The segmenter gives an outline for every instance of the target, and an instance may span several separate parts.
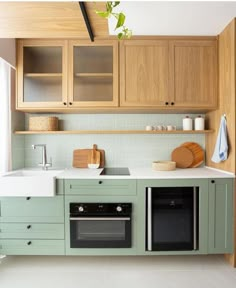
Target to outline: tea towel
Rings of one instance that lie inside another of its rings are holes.
[[[219,129],[216,143],[214,152],[212,157],[211,160],[216,163],[219,163],[226,160],[228,157],[228,149],[227,132],[227,128],[226,117],[222,115]]]

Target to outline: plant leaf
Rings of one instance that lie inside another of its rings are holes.
[[[119,32],[117,36],[120,41],[123,37],[123,33],[121,31],[120,34]]]
[[[112,2],[106,2],[106,11],[110,13],[112,12],[113,7],[112,6]]]
[[[104,11],[95,11],[97,15],[98,15],[103,18],[109,18],[110,16],[110,12]]]
[[[125,19],[125,15],[122,13],[120,13],[119,16],[115,30],[124,25]]]
[[[117,1],[113,2],[113,8],[119,5],[120,3],[120,1]]]

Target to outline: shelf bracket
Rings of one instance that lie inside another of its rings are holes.
[[[85,5],[85,2],[78,2],[80,6],[81,11],[86,25],[90,38],[91,42],[94,42],[94,36],[90,22],[88,16]]]

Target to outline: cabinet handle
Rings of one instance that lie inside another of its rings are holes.
[[[172,102],[171,101],[171,105],[174,105],[176,103]]]
[[[102,184],[104,182],[100,181],[99,180],[99,184]]]
[[[33,243],[30,241],[26,243],[28,244],[26,245],[31,245]]]
[[[68,104],[66,102],[62,102],[64,103],[62,104],[66,106]]]
[[[30,229],[31,227],[31,225],[29,225],[28,224],[27,229]]]
[[[214,185],[215,181],[216,180],[211,180],[211,184],[212,182]]]
[[[69,105],[72,105],[72,102],[69,102]]]
[[[168,105],[170,103],[166,102],[165,101],[165,105]]]
[[[31,198],[32,197],[27,197],[26,200],[30,200]]]

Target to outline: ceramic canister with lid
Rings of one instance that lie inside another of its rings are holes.
[[[201,116],[200,115],[194,119],[194,129],[197,130],[204,130],[205,128],[205,119]]]
[[[193,121],[189,116],[185,116],[187,117],[183,118],[183,130],[193,130]]]

